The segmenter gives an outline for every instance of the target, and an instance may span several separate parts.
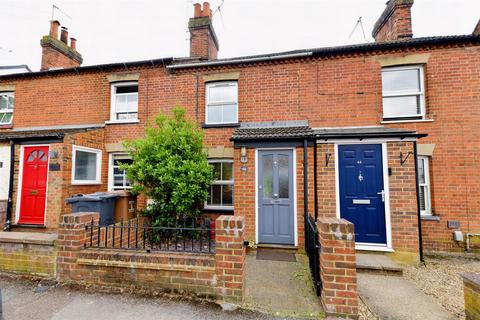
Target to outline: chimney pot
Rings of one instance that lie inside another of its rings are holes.
[[[52,20],[50,24],[50,29],[49,36],[58,40],[58,30],[60,26],[60,22],[56,20]]]
[[[194,18],[197,18],[202,16],[202,12],[201,5],[200,3],[195,3],[194,6]]]
[[[62,27],[61,29],[60,40],[64,43],[68,45],[68,29],[66,27]]]
[[[77,39],[73,38],[72,36],[70,39],[70,47],[74,50],[76,50],[76,45]]]
[[[209,2],[204,2],[203,5],[202,16],[206,17],[210,17],[211,15],[210,5]]]

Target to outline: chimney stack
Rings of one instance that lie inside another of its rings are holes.
[[[62,26],[61,28],[60,41],[64,42],[63,43],[68,45],[68,30],[67,28]]]
[[[479,20],[472,34],[476,36],[480,36],[480,20]]]
[[[68,46],[68,29],[65,27],[61,27],[60,36],[59,40],[59,31],[60,23],[56,20],[50,22],[50,30],[49,35],[43,36],[40,42],[42,49],[41,71],[52,69],[77,67],[80,66],[83,61],[81,54],[76,51],[76,44],[77,40],[74,38],[70,38],[70,46]]]
[[[204,1],[203,6],[199,3],[194,3],[194,17],[190,18],[188,26],[190,33],[190,57],[208,60],[216,59],[219,47],[217,38],[212,23],[212,12],[210,8],[210,4]]]
[[[414,0],[390,0],[386,3],[386,7],[380,17],[375,24],[372,34],[376,42],[391,41],[412,38],[413,35],[412,31],[411,12],[411,8],[413,4]]]

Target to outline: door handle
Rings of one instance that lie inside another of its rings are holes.
[[[385,202],[385,190],[380,191],[382,192],[377,192],[377,194],[382,196],[382,202]]]
[[[274,199],[278,199],[279,196],[278,193],[274,193],[273,196]]]
[[[34,189],[32,190],[30,190],[30,195],[37,195],[38,194],[38,190]]]

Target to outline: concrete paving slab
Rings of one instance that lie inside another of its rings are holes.
[[[295,262],[263,260],[257,260],[254,255],[247,255],[246,274],[246,295],[245,302],[243,307],[249,309],[256,310],[270,314],[285,317],[314,318],[322,318],[323,312],[320,303],[320,299],[316,295],[314,291],[306,256],[297,254]]]
[[[400,264],[396,263],[388,257],[384,255],[376,254],[370,254],[356,253],[356,266],[358,272],[381,273],[390,273],[399,275],[403,275],[403,269]]]
[[[446,311],[429,296],[425,294],[412,283],[402,277],[395,277],[383,275],[369,274],[358,274],[358,287],[359,293],[366,304],[380,319],[385,320],[451,320],[456,319]]]

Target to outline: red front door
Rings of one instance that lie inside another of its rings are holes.
[[[46,200],[47,174],[48,172],[48,146],[34,146],[30,147],[24,147],[23,168],[20,207],[19,224],[36,224],[43,225],[44,223]]]

